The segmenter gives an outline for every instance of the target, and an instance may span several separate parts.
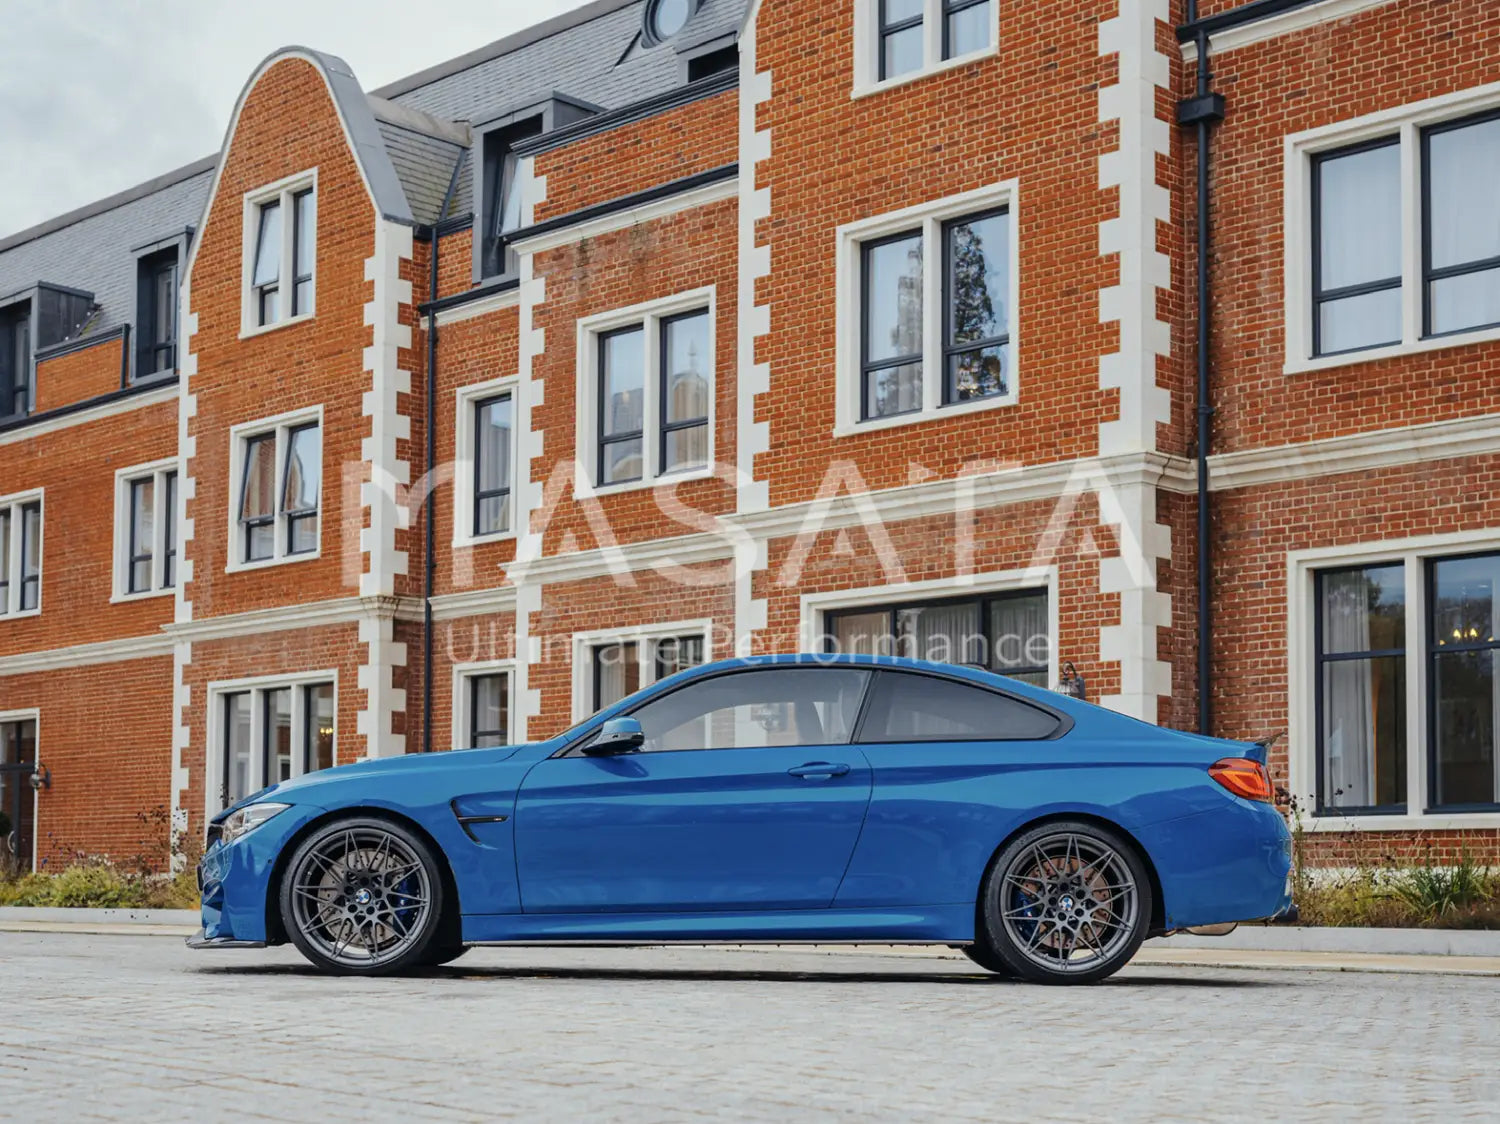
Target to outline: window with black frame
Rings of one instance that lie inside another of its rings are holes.
[[[36,611],[40,605],[42,516],[40,503],[33,502],[21,505],[19,509],[20,532],[19,584],[18,612]]]
[[[281,281],[283,240],[281,203],[279,199],[261,205],[257,218],[257,238],[251,282],[256,316],[255,323],[259,326],[270,326],[281,320]]]
[[[22,302],[0,312],[0,420],[27,416],[31,408],[32,356],[29,302]]]
[[[474,446],[473,535],[478,536],[507,533],[511,525],[513,402],[511,394],[505,393],[476,401],[473,406]]]
[[[594,645],[588,650],[590,682],[590,712],[594,713],[622,700],[642,688],[678,672],[704,663],[706,649],[704,636],[691,634],[602,642]]]
[[[884,81],[921,69],[924,63],[924,32],[923,27],[925,0],[876,0],[879,8],[879,79]]]
[[[707,466],[709,457],[709,417],[711,402],[710,316],[706,309],[662,319],[660,349],[659,470],[663,475]]]
[[[508,744],[510,712],[509,695],[509,675],[503,672],[471,675],[467,680],[468,733],[467,746],[474,748],[494,747]]]
[[[1500,113],[1493,113],[1427,128],[1422,132],[1424,334],[1433,337],[1500,325]]]
[[[221,806],[227,806],[264,787],[299,775],[332,767],[335,763],[335,687],[329,680],[309,683],[272,684],[219,693],[219,753]]]
[[[177,337],[178,249],[173,247],[143,257],[138,264],[137,289],[138,293],[137,342],[134,378],[139,380],[174,371],[176,367]]]
[[[240,557],[243,563],[263,562],[317,552],[319,541],[319,514],[322,470],[321,427],[317,421],[284,425],[242,438],[239,523],[241,540]]]
[[[176,525],[177,475],[174,469],[156,469],[126,481],[126,507],[124,577],[124,594],[138,594],[171,590],[176,584]]]
[[[1312,163],[1314,232],[1313,237],[1313,354],[1329,355],[1396,343],[1402,339],[1402,215],[1399,138],[1387,137],[1315,156]]]
[[[1407,798],[1406,598],[1404,564],[1395,563],[1322,571],[1316,578],[1316,695],[1318,750],[1318,809],[1345,814],[1403,811]]]
[[[516,276],[519,259],[510,245],[511,238],[522,227],[525,203],[521,162],[514,150],[515,145],[544,132],[543,116],[534,116],[485,132],[480,143],[482,163],[480,240],[478,280]]]
[[[924,237],[920,229],[865,243],[861,248],[863,292],[862,313],[861,415],[866,421],[921,411],[923,402]]]
[[[1009,390],[1008,361],[1009,348],[1010,230],[1008,210],[1002,209],[953,221],[944,225],[946,290],[944,306],[946,323],[944,405],[1007,394]]]
[[[825,612],[823,649],[831,653],[883,655],[981,667],[1038,686],[1047,687],[1051,671],[1050,616],[1046,589],[1029,589],[1000,594],[890,603]]]
[[[991,46],[994,22],[990,0],[943,0],[943,59],[951,59],[984,49]]]
[[[599,465],[597,478],[601,486],[642,480],[644,469],[645,350],[643,326],[635,326],[601,334],[598,339]]]
[[[1500,603],[1500,553],[1433,560],[1428,564],[1429,642],[1428,728],[1430,804],[1437,808],[1492,808],[1500,804],[1500,770],[1497,766],[1496,736],[1500,729]]]

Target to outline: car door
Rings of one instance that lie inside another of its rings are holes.
[[[1045,705],[1010,694],[999,687],[954,676],[903,670],[882,670],[876,675],[856,739],[873,769],[873,795],[860,843],[834,903],[841,908],[911,907],[972,902],[984,869],[997,844],[1035,811],[1079,792],[1078,756],[1067,751],[1071,719]]]
[[[525,778],[517,798],[515,835],[522,908],[527,913],[812,909],[829,907],[849,864],[871,796],[871,772],[866,758],[850,741],[870,672],[863,669],[783,666],[734,671],[695,680],[630,710],[647,737],[640,751],[620,756],[590,757],[576,747],[538,764]]]

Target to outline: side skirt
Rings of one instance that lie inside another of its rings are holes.
[[[895,910],[803,910],[751,912],[466,915],[462,919],[462,938],[465,944],[534,944],[799,943],[967,944],[974,940],[974,905],[966,903]]]

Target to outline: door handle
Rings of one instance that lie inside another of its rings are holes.
[[[846,764],[840,764],[821,762],[813,762],[789,769],[788,774],[792,776],[807,779],[827,779],[847,775],[850,771],[850,767]]]

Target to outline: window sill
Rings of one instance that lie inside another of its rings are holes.
[[[287,555],[273,558],[249,562],[231,562],[226,564],[224,573],[238,573],[273,568],[318,560],[321,556],[321,546],[317,551]]]
[[[315,311],[291,317],[285,320],[262,326],[242,326],[238,339],[244,340],[268,334],[284,328],[287,328],[313,320],[316,315]]]
[[[176,588],[166,588],[168,589],[134,592],[135,593],[115,592],[110,599],[110,604],[118,604],[172,597],[176,595]]]
[[[674,485],[691,481],[710,479],[715,475],[711,465],[703,468],[685,472],[665,474],[617,484],[594,485],[585,479],[577,480],[575,486],[575,500],[590,499]]]
[[[1500,811],[1488,812],[1434,813],[1377,815],[1366,814],[1343,817],[1334,816],[1310,817],[1301,821],[1303,830],[1316,833],[1345,832],[1436,831],[1470,829],[1500,829]]]
[[[1500,340],[1500,326],[1476,330],[1420,339],[1414,342],[1390,345],[1314,358],[1289,359],[1282,368],[1285,376],[1322,371],[1458,347]]]
[[[851,423],[843,422],[836,425],[833,432],[834,438],[842,438],[904,426],[935,422],[951,417],[964,415],[987,410],[1012,407],[1018,404],[1018,394],[1013,393],[929,410],[916,411],[883,418]]]
[[[454,535],[451,545],[454,549],[473,548],[495,543],[514,541],[517,537],[517,533],[513,530],[481,535]]]
[[[0,625],[8,621],[12,621],[20,619],[39,617],[42,611],[40,607],[32,610],[26,610],[0,614]]]
[[[158,371],[132,377],[129,382],[130,387],[148,387],[167,383],[176,378],[180,372],[175,368],[169,368]]]
[[[992,44],[985,48],[960,55],[893,78],[875,82],[856,83],[851,93],[851,100],[856,100],[878,94],[885,91],[905,86],[931,76],[991,57],[997,57],[999,52],[998,44]]]

